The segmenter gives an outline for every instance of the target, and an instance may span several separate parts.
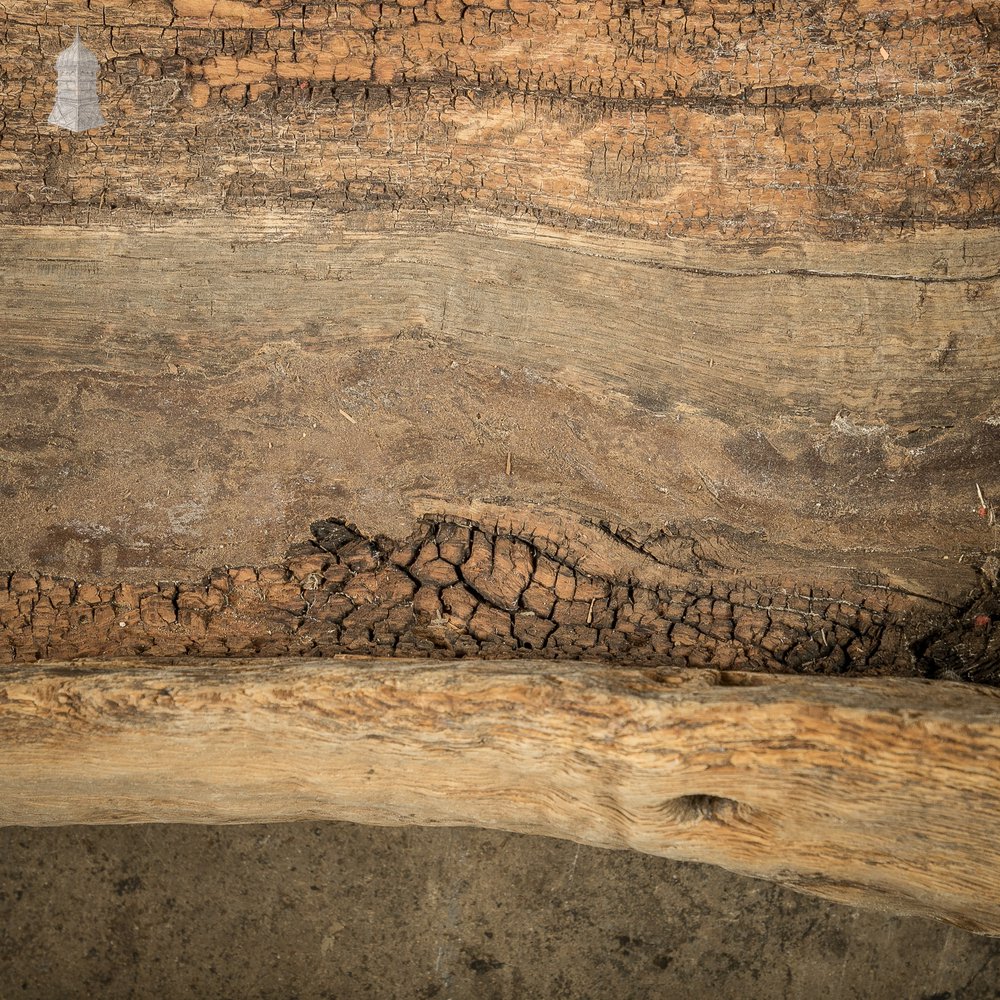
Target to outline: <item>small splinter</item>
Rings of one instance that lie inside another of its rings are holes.
[[[511,477],[512,471],[512,456],[509,450],[506,457],[506,475]]]
[[[587,618],[587,624],[590,625],[593,623],[593,611],[596,599],[597,598],[592,598],[589,608]]]
[[[976,482],[976,488],[980,506],[979,504],[978,512],[980,517],[987,518],[990,526],[996,525],[996,508],[992,503],[988,503],[983,494],[979,484]]]
[[[356,425],[357,421],[348,413],[342,409],[339,409],[339,414],[347,420],[352,424]]]

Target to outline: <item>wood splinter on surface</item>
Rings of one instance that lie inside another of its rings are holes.
[[[560,837],[581,843],[713,864],[846,903],[943,919],[970,930],[1000,935],[1000,849],[995,835],[1000,793],[1000,691],[979,686],[901,679],[838,680],[753,674],[738,671],[637,669],[524,661],[464,661],[459,665],[401,660],[119,660],[9,667],[0,678],[0,825],[42,825],[164,822],[239,823],[334,819],[381,825],[465,825]]]

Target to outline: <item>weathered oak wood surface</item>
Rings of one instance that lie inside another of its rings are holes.
[[[335,818],[366,823],[472,825],[567,838],[583,843],[711,863],[849,903],[938,917],[976,931],[1000,934],[1000,855],[995,829],[1000,802],[1000,692],[990,688],[913,680],[839,681],[712,671],[611,669],[596,665],[501,661],[437,665],[419,661],[349,660],[185,661],[131,660],[7,668],[0,677],[0,823],[29,825],[161,822],[229,823]]]
[[[1000,245],[998,241],[1000,21],[996,5],[959,0],[908,2],[413,0],[397,3],[7,0],[0,14],[0,662],[121,654],[335,654],[582,656],[825,673],[870,672],[996,680],[1000,656],[996,506],[1000,495]],[[99,59],[104,128],[75,136],[48,125],[56,55],[77,29]],[[309,539],[311,523],[344,521],[379,557],[339,556]]]
[[[219,0],[9,0],[0,7],[0,656],[0,815],[4,822],[276,819],[327,815],[381,822],[478,823],[710,861],[836,898],[940,916],[977,930],[1000,931],[995,835],[999,775],[995,697],[981,688],[889,680],[752,679],[737,670],[840,675],[916,675],[996,682],[1000,674],[1000,167],[1000,13],[995,5],[956,0],[826,2],[410,0],[396,4]],[[55,94],[54,58],[77,27],[99,58],[104,129],[73,136],[45,123]],[[318,660],[339,654],[461,659],[446,666]],[[113,665],[27,666],[83,656],[124,657]],[[599,658],[604,668],[555,665],[552,660]],[[473,666],[468,656],[520,660]]]

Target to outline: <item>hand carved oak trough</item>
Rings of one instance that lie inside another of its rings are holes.
[[[1000,678],[1000,172],[1000,14],[973,0],[783,3],[502,0],[409,0],[405,3],[7,0],[0,24],[0,823],[230,822],[326,817],[381,823],[475,824],[712,862],[835,899],[940,917],[974,930],[1000,934],[1000,713],[995,686]],[[97,59],[102,125],[76,134],[46,121],[57,97],[55,61],[79,28]]]

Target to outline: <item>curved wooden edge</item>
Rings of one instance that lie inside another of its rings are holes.
[[[851,904],[940,918],[974,931],[1000,935],[1000,691],[975,686],[901,679],[844,680],[696,670],[627,669],[533,661],[255,660],[134,660],[12,666],[0,673],[0,825],[167,822],[220,823],[336,819],[375,824],[468,825],[561,837],[582,843],[714,864]]]

